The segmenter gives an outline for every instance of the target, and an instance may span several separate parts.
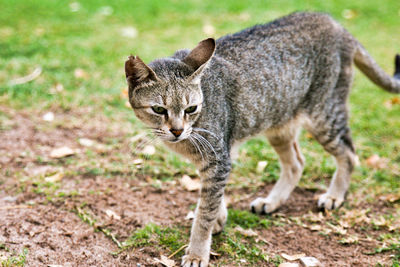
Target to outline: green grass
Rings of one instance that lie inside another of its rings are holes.
[[[279,258],[269,256],[259,247],[255,241],[255,237],[246,237],[235,229],[239,226],[245,229],[251,228],[254,229],[267,229],[272,225],[277,225],[278,223],[276,219],[273,221],[271,217],[263,218],[246,211],[230,209],[227,223],[223,232],[213,237],[212,250],[221,255],[228,256],[229,260],[226,262],[222,261],[217,263],[222,265],[245,259],[248,264],[253,264],[263,262],[267,262],[275,264],[280,262]],[[168,256],[177,251],[188,242],[189,238],[187,229],[178,226],[174,227],[165,227],[150,223],[145,226],[137,230],[126,240],[122,244],[122,248],[117,253],[133,248],[149,247],[166,250]],[[183,256],[183,250],[178,252],[174,258]]]
[[[229,212],[227,226],[230,227],[240,226],[245,229],[252,228],[263,228],[267,229],[274,223],[275,223],[270,216],[267,216],[267,218],[258,216],[254,214],[247,211],[237,210],[230,209]]]
[[[1,250],[6,251],[9,255],[4,258],[2,256],[0,259],[0,263],[1,267],[8,267],[25,266],[26,262],[26,258],[28,254],[28,250],[29,249],[25,248],[19,253],[18,253],[7,248],[4,244],[0,244],[0,252],[3,251]]]
[[[252,1],[206,0],[177,1],[169,0],[130,1],[126,0],[110,1],[87,0],[78,2],[45,0],[29,1],[18,0],[10,1],[0,0],[0,100],[0,104],[17,110],[34,111],[38,114],[50,109],[68,112],[82,108],[90,107],[89,117],[96,113],[104,114],[113,120],[132,123],[133,134],[142,133],[142,126],[125,105],[125,99],[120,96],[125,86],[123,63],[129,54],[138,54],[146,62],[158,57],[168,56],[179,48],[190,48],[209,35],[202,31],[205,25],[212,25],[215,30],[213,37],[219,37],[258,23],[264,23],[291,12],[301,10],[320,11],[329,13],[350,31],[366,48],[381,66],[389,73],[393,73],[393,56],[400,51],[400,36],[399,32],[400,4],[398,0],[369,1],[361,0],[297,1],[293,0],[273,1],[256,0]],[[350,123],[355,143],[362,164],[354,173],[350,192],[360,192],[367,199],[374,202],[379,194],[398,193],[400,189],[399,167],[400,163],[400,105],[394,105],[390,110],[383,104],[394,97],[378,88],[357,71],[349,100],[351,115]],[[165,182],[179,177],[183,174],[196,175],[193,166],[158,145],[156,154],[146,158],[140,170],[126,164],[126,155],[113,154],[113,161],[99,164],[95,153],[87,152],[87,162],[74,157],[61,161],[46,163],[58,166],[78,166],[66,175],[101,176],[111,179],[116,176],[132,177],[136,174],[150,176],[155,180]],[[243,145],[240,152],[241,160],[236,162],[229,186],[233,188],[249,187],[255,190],[254,181],[273,182],[279,178],[279,166],[276,155],[263,138],[257,138]],[[226,233],[217,238],[217,244],[224,244],[219,252],[228,254],[237,252],[251,262],[252,256],[256,261],[264,257],[249,240],[240,240],[232,229],[237,225],[246,228],[269,228],[272,223],[269,217],[259,217],[243,211],[231,210]],[[303,133],[300,142],[306,158],[306,166],[300,186],[311,188],[325,187],[335,168],[334,161],[318,144]],[[157,243],[168,249],[171,253],[183,244],[177,233],[189,238],[185,230],[178,228],[167,228],[151,225],[135,232],[125,245],[139,244],[143,246]],[[29,182],[35,193],[44,195],[51,201],[62,199],[67,194],[58,191],[60,184],[45,182],[44,177],[26,177],[16,173],[22,187]],[[37,67],[42,67],[42,74],[34,81],[21,85],[10,86],[10,80],[30,74]],[[364,161],[374,153],[388,160],[385,168],[377,170],[367,166]],[[12,120],[0,111],[0,131],[12,129]],[[261,174],[254,171],[259,161],[268,161],[266,171]],[[132,38],[124,37],[122,33],[124,29],[136,31],[136,36]],[[112,148],[119,141],[108,140],[108,145]],[[398,266],[398,257],[393,260],[393,266]],[[36,163],[44,163],[44,159],[38,157]],[[274,258],[275,264],[279,263],[282,259]],[[391,251],[398,254],[398,246]],[[23,256],[14,256],[17,262]],[[77,70],[82,70],[81,75],[76,75]],[[347,14],[352,14],[352,18],[345,18]]]
[[[126,240],[122,244],[121,252],[130,248],[137,248],[149,246],[154,247],[158,249],[167,249],[170,255],[171,254],[176,251],[186,244],[186,241],[189,239],[188,235],[184,229],[177,227],[162,227],[152,223],[150,223],[142,228],[137,230]],[[183,251],[180,251],[178,256],[183,256]]]
[[[398,243],[391,243],[385,246],[376,248],[372,251],[367,253],[368,255],[372,255],[385,252],[389,252],[393,253],[393,261],[392,265],[393,267],[397,267],[400,266],[400,244]]]

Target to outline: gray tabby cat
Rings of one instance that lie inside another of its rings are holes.
[[[300,151],[297,138],[300,127],[305,127],[326,150],[336,158],[337,168],[327,192],[318,199],[318,206],[327,209],[337,208],[343,203],[351,174],[357,159],[350,134],[346,104],[353,73],[352,62],[374,83],[392,93],[400,93],[400,56],[396,55],[396,70],[393,78],[386,74],[374,61],[360,43],[328,15],[315,13],[295,13],[264,25],[258,25],[234,34],[225,36],[215,41],[211,38],[202,41],[192,50],[179,50],[172,57],[154,60],[147,66],[139,57],[130,56],[124,65],[129,86],[129,99],[137,117],[154,130],[154,134],[159,137],[173,150],[190,159],[199,168],[202,186],[191,232],[190,242],[181,266],[208,266],[212,233],[221,232],[227,219],[227,211],[224,201],[224,189],[231,170],[231,157],[237,144],[249,137],[261,133],[266,135],[270,143],[279,155],[281,166],[281,176],[267,197],[255,199],[251,204],[251,211],[260,214],[273,212],[286,201],[300,179],[304,165],[304,158]]]

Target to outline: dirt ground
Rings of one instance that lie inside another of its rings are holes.
[[[0,127],[0,244],[8,249],[0,249],[0,257],[4,259],[27,248],[25,266],[155,266],[154,258],[173,253],[157,247],[145,247],[130,249],[116,255],[111,254],[119,250],[117,244],[95,225],[106,227],[120,241],[126,240],[133,232],[150,222],[164,226],[180,225],[190,232],[190,222],[184,218],[197,199],[197,192],[189,192],[176,183],[167,183],[160,188],[146,184],[146,177],[139,175],[131,177],[129,170],[113,171],[112,177],[85,170],[85,165],[79,166],[84,161],[119,161],[122,154],[122,164],[130,165],[134,158],[130,152],[129,138],[131,126],[102,117],[81,116],[92,111],[82,110],[64,113],[55,111],[56,121],[51,123],[42,121],[42,115],[1,108],[1,112],[6,115]],[[315,197],[322,192],[297,188],[289,200],[274,218],[286,223],[265,229],[256,229],[257,235],[266,241],[259,244],[268,255],[294,254],[303,253],[317,258],[326,266],[372,266],[378,263],[385,265],[391,264],[391,252],[368,255],[378,244],[377,237],[387,230],[382,229],[366,233],[359,227],[348,227],[347,235],[358,235],[358,241],[343,245],[339,241],[344,237],[333,234],[322,235],[321,232],[296,222],[296,218],[308,214],[318,215],[315,205]],[[234,209],[247,209],[252,199],[261,194],[268,192],[272,185],[267,183],[257,195],[246,189],[227,189],[227,195],[242,196],[240,201],[231,201],[230,207]],[[48,187],[41,188],[42,184],[28,177],[42,177],[47,173],[54,173],[62,168],[63,177],[51,194],[57,196],[49,200]],[[107,146],[102,147],[89,158],[85,147],[76,142],[80,138],[89,138]],[[67,146],[78,151],[72,156],[59,159],[49,158],[50,150],[62,146]],[[379,215],[393,212],[394,207],[378,201],[370,208],[370,214]],[[96,222],[92,225],[80,217],[77,211],[81,210],[95,218]],[[216,267],[220,261],[229,262],[229,256],[224,254],[212,259],[211,263]],[[247,266],[245,262],[225,266]],[[109,139],[114,141],[108,150]],[[325,216],[317,224],[326,222]],[[174,257],[175,262],[179,262],[179,257]],[[70,169],[78,170],[73,173]],[[56,192],[63,192],[62,196]]]

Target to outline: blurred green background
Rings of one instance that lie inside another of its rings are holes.
[[[55,99],[58,103],[65,101],[76,104],[87,104],[96,99],[119,94],[121,87],[125,86],[123,71],[123,62],[130,53],[138,54],[147,62],[155,58],[169,55],[179,48],[191,48],[200,40],[208,36],[219,37],[228,33],[232,33],[257,23],[264,23],[294,11],[311,10],[327,12],[340,22],[361,41],[385,69],[391,73],[394,53],[400,51],[400,2],[396,0],[374,1],[286,1],[231,1],[227,0],[217,1],[158,1],[154,0],[146,1],[64,1],[46,0],[26,1],[20,0],[8,1],[0,0],[0,93],[2,101],[20,107],[34,104],[51,105]],[[31,73],[36,67],[42,67],[43,73],[34,82],[18,86],[7,86],[10,80]],[[48,90],[58,83],[62,84],[65,90],[62,94],[53,94]],[[77,79],[75,69],[81,69],[86,79]],[[363,82],[356,82],[363,87],[372,85]]]

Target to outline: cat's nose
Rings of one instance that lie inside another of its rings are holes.
[[[170,131],[175,137],[178,137],[182,134],[183,130],[184,129],[175,129],[171,128]]]

